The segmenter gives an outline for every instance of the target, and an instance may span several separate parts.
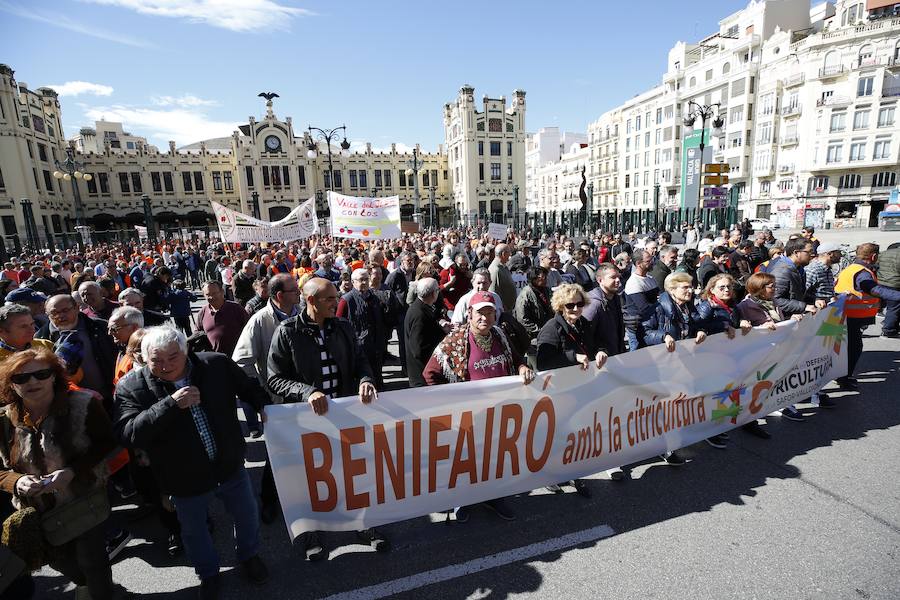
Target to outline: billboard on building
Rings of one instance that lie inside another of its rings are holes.
[[[697,208],[700,187],[702,179],[700,155],[701,131],[695,131],[684,136],[682,149],[681,198],[680,207],[685,208]],[[702,132],[704,147],[702,164],[708,164],[712,162],[712,149],[710,145],[709,129],[704,129]]]

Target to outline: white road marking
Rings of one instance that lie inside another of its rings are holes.
[[[423,572],[374,585],[328,596],[322,600],[359,600],[375,598],[382,598],[409,591],[433,584],[517,562],[534,558],[543,554],[567,549],[584,543],[594,541],[614,535],[614,530],[606,524],[547,540],[465,562]]]

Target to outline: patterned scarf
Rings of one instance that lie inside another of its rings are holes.
[[[436,347],[434,354],[448,383],[460,382],[469,380],[468,365],[469,353],[468,349],[469,341],[470,323],[455,330],[446,336],[442,342]],[[495,325],[491,330],[493,336],[498,336],[503,346],[503,352],[506,359],[506,364],[512,368],[513,362],[511,349],[505,334]],[[507,375],[515,374],[511,372]]]

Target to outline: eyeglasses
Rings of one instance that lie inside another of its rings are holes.
[[[719,291],[726,291],[732,289],[733,285],[727,284],[729,285],[724,285],[716,286],[715,289]]]
[[[582,308],[585,306],[585,302],[581,301],[577,302],[571,303],[565,303],[565,308],[569,310],[574,310],[577,308]]]
[[[40,381],[46,380],[51,377],[54,373],[53,369],[48,368],[35,371],[15,374],[10,377],[10,380],[15,384],[21,385],[26,383],[33,377]]]

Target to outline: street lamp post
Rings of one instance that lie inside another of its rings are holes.
[[[684,118],[685,136],[693,133],[695,120],[700,117],[701,121],[699,151],[699,166],[697,171],[698,183],[697,212],[695,220],[699,217],[702,207],[703,177],[702,173],[703,165],[703,153],[705,148],[706,128],[707,120],[712,119],[713,130],[710,137],[717,137],[721,136],[724,120],[720,113],[721,107],[720,102],[708,105],[701,105],[691,100],[689,104],[689,112]]]
[[[435,213],[436,215],[435,198],[436,186],[432,184],[429,188],[430,193],[429,228],[433,230],[435,227]]]
[[[514,184],[513,189],[513,227],[517,232],[519,228],[519,186]]]
[[[32,250],[39,251],[39,240],[34,219],[31,200],[27,198],[22,198],[20,202],[22,207],[23,217],[26,229],[26,236],[28,243]]]
[[[317,144],[313,139],[316,135],[319,140],[326,142],[328,163],[328,191],[334,191],[334,175],[332,155],[332,140],[337,137],[338,132],[343,132],[343,140],[340,144],[342,157],[349,157],[350,144],[346,138],[346,126],[344,125],[331,129],[323,129],[309,125],[308,128],[310,139],[307,155],[308,159],[315,159],[317,155]]]
[[[252,201],[251,209],[252,211],[252,215],[257,219],[261,219],[260,214],[259,195],[258,191],[253,191],[251,195]]]
[[[593,193],[594,187],[593,182],[587,184],[586,189],[586,195],[587,199],[586,208],[586,234],[589,235],[593,232]]]
[[[92,181],[92,175],[83,171],[84,167],[83,163],[76,161],[74,157],[74,148],[71,146],[66,146],[66,159],[61,162],[57,160],[54,161],[56,169],[53,174],[54,178],[70,181],[73,192],[75,204],[76,222],[78,227],[86,227],[84,207],[80,195],[80,190],[77,184],[77,179],[83,179],[86,181]],[[78,242],[80,251],[84,251],[84,243],[79,230],[79,234],[76,238]]]
[[[408,167],[405,173],[407,178],[412,177],[414,180],[414,220],[417,224],[420,220],[420,194],[418,184],[418,173],[424,163],[418,158],[417,149],[413,147],[413,158],[407,162]]]

